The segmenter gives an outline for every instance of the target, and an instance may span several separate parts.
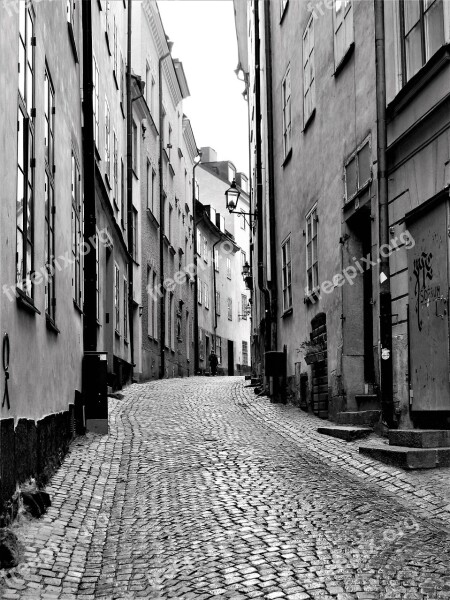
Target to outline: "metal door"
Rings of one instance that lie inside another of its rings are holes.
[[[422,211],[407,222],[409,231],[415,242],[414,246],[407,251],[408,256],[410,328],[411,385],[413,394],[412,403],[412,411],[429,411],[450,410],[449,357],[448,285],[448,210],[447,201],[434,204],[427,212]]]

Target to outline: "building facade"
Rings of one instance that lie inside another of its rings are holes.
[[[78,267],[76,248],[71,243],[73,235],[81,236],[83,164],[81,98],[82,29],[81,14],[77,4],[67,8],[65,3],[31,3],[19,2],[0,9],[2,35],[0,40],[1,72],[0,108],[3,116],[0,135],[1,163],[0,244],[0,328],[2,332],[3,366],[1,376],[0,462],[1,466],[0,514],[8,520],[14,510],[9,501],[15,496],[16,486],[32,476],[43,483],[64,452],[74,432],[74,405],[82,390],[81,369],[83,350],[82,275]]]
[[[447,322],[445,282],[439,281],[429,290],[430,263],[421,268],[425,283],[418,285],[417,264],[426,248],[416,249],[414,232],[420,215],[411,211],[426,199],[442,200],[440,216],[423,217],[425,229],[433,218],[443,227],[448,185],[448,155],[447,64],[449,33],[448,7],[441,3],[413,3],[419,13],[410,14],[410,3],[333,2],[322,4],[281,0],[276,2],[235,3],[240,66],[244,73],[249,106],[252,208],[257,213],[252,238],[254,274],[252,356],[255,373],[264,378],[264,357],[267,350],[286,351],[288,386],[296,402],[323,418],[366,408],[382,410],[382,420],[389,426],[409,427],[415,422],[428,422],[449,404],[447,392],[448,362],[434,365],[441,378],[427,368],[435,349],[424,359],[419,331],[420,318],[414,331],[412,318],[426,304],[428,336],[442,319]],[[431,390],[420,400],[430,376],[448,400],[432,402],[439,394]],[[376,37],[385,43],[384,55],[377,54]],[[423,167],[420,189],[416,183],[419,162]],[[448,335],[440,330],[440,344],[448,344]],[[446,245],[437,241],[443,261]]]
[[[249,261],[249,215],[244,213],[249,213],[248,180],[244,174],[238,172],[231,161],[217,161],[217,156],[214,150],[205,146],[201,151],[201,161],[196,172],[199,199],[196,204],[196,224],[198,335],[198,370],[202,372],[211,370],[208,360],[213,349],[219,358],[218,372],[227,375],[246,374],[250,372],[250,295],[242,276],[244,265]],[[237,207],[239,214],[227,212],[225,194],[233,181],[237,182],[241,193]]]

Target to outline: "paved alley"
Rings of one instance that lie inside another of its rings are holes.
[[[53,505],[41,520],[22,521],[14,528],[23,546],[23,562],[8,578],[2,577],[0,598],[116,599],[155,598],[205,600],[213,598],[321,599],[450,599],[450,470],[405,473],[358,455],[356,443],[348,443],[316,434],[319,420],[293,407],[270,404],[267,398],[258,398],[242,378],[202,378],[163,380],[129,387],[121,400],[110,399],[110,436],[89,435],[76,441],[48,487]]]

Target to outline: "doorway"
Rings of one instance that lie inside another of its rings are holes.
[[[228,340],[228,375],[233,376],[234,374],[234,343],[232,340]]]
[[[319,344],[326,349],[323,354],[324,358],[317,362],[313,363],[312,368],[312,380],[313,392],[312,396],[313,402],[313,413],[322,418],[328,418],[328,379],[327,346],[327,338],[326,317],[325,313],[318,313],[311,321],[311,341],[316,344]]]

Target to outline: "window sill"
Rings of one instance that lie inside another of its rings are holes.
[[[287,309],[282,313],[281,318],[283,319],[293,314],[293,307],[291,307]]]
[[[105,174],[105,179],[106,185],[108,190],[111,191],[112,189],[112,188],[109,178],[108,174]]]
[[[124,119],[126,118],[126,114],[124,104],[121,100],[120,105],[121,111]]]
[[[124,343],[127,347],[129,345],[129,341],[126,339],[124,339]]]
[[[117,74],[115,70],[113,68],[113,75],[117,91],[118,89],[119,91],[119,86]]]
[[[345,200],[344,207],[344,209],[348,207],[350,205],[368,189],[371,185],[373,181],[372,177],[366,182],[360,188],[360,189],[349,198]]]
[[[59,334],[60,332],[59,328],[56,325],[53,319],[47,314],[46,315],[46,326],[48,330],[55,334]]]
[[[83,311],[80,305],[73,299],[73,303],[74,307],[79,314],[82,315],[83,313]]]
[[[95,156],[97,161],[100,162],[101,162],[101,158],[97,145],[97,141],[94,140],[95,148]]]
[[[121,337],[120,332],[117,330],[115,330],[115,336],[119,338]]]
[[[344,55],[337,65],[335,66],[335,70],[333,74],[334,77],[337,77],[342,70],[343,70],[345,66],[348,62],[353,53],[355,45],[353,41],[347,49]]]
[[[147,208],[147,215],[152,225],[157,229],[159,228],[159,223],[155,216],[150,208]]]
[[[316,113],[316,109],[314,108],[309,116],[306,121],[303,128],[302,132],[305,133],[308,128],[313,121]]]
[[[289,162],[292,156],[292,147],[291,147],[288,152],[281,165],[284,168]]]
[[[78,64],[79,62],[78,52],[77,51],[75,38],[72,23],[68,21],[68,29],[69,37],[74,57],[75,63]]]
[[[286,4],[281,15],[280,22],[280,27],[283,22],[288,9],[289,4],[289,0],[286,3]]]
[[[18,306],[31,314],[42,314],[36,307],[32,298],[30,297],[17,287],[16,289],[16,298]]]
[[[135,180],[139,180],[139,178],[137,172],[137,165],[133,165],[132,170],[132,172],[134,176],[137,179]]]
[[[307,294],[304,298],[304,303],[307,304],[314,304],[316,301],[320,299],[319,293],[321,288],[317,287],[315,288],[309,292]]]

